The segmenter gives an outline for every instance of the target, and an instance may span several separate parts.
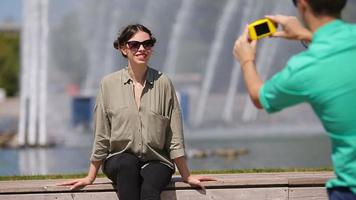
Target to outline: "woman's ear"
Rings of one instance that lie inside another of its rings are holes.
[[[119,49],[123,55],[127,56],[127,48],[126,48],[122,46],[123,47],[119,47],[121,48]]]

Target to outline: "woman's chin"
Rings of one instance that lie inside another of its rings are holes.
[[[133,62],[137,65],[147,65],[148,62],[146,61],[135,61]]]
[[[136,58],[134,59],[135,63],[140,64],[147,64],[148,63],[148,59],[146,58]]]

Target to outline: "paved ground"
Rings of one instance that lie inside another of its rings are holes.
[[[14,97],[12,98],[7,98],[4,102],[0,102],[0,118],[2,117],[9,116],[18,117],[19,113],[19,99],[18,97]]]
[[[15,138],[18,126],[19,112],[19,98],[9,98],[4,101],[0,102],[0,147],[7,147],[16,146],[15,143],[16,139]]]

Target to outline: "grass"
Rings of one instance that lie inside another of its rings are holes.
[[[224,174],[245,173],[258,173],[279,172],[313,172],[328,171],[332,171],[332,167],[326,167],[322,168],[270,168],[248,169],[242,169],[220,170],[197,170],[190,172],[193,174]],[[56,179],[69,179],[82,178],[86,176],[86,173],[79,173],[77,174],[53,175],[42,175],[20,176],[0,176],[0,181],[13,180],[35,180]],[[99,172],[98,177],[105,177],[105,175]],[[178,175],[178,173],[175,174]]]
[[[86,173],[77,173],[79,174],[74,174],[56,175],[38,175],[20,176],[0,176],[0,181],[13,180],[37,180],[54,179],[69,179],[82,178],[86,176]],[[104,177],[104,175],[102,174],[98,174],[98,177]]]
[[[334,170],[330,167],[324,167],[322,168],[266,168],[246,169],[240,169],[220,170],[204,170],[192,171],[192,174],[225,174],[244,173],[263,173],[282,172],[317,172],[326,171],[330,171]]]

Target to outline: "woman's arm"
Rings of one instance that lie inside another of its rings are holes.
[[[72,190],[76,189],[80,187],[84,187],[84,186],[92,184],[96,178],[98,171],[101,165],[102,161],[91,161],[89,169],[88,174],[85,178],[77,179],[73,180],[58,184],[58,186],[71,186],[70,189]]]
[[[180,156],[182,157],[175,158],[174,161],[183,179],[183,181],[193,186],[197,186],[203,188],[201,189],[205,189],[204,185],[201,183],[204,181],[216,181],[216,179],[211,177],[205,176],[197,176],[191,175],[187,166],[186,160],[184,156]]]

